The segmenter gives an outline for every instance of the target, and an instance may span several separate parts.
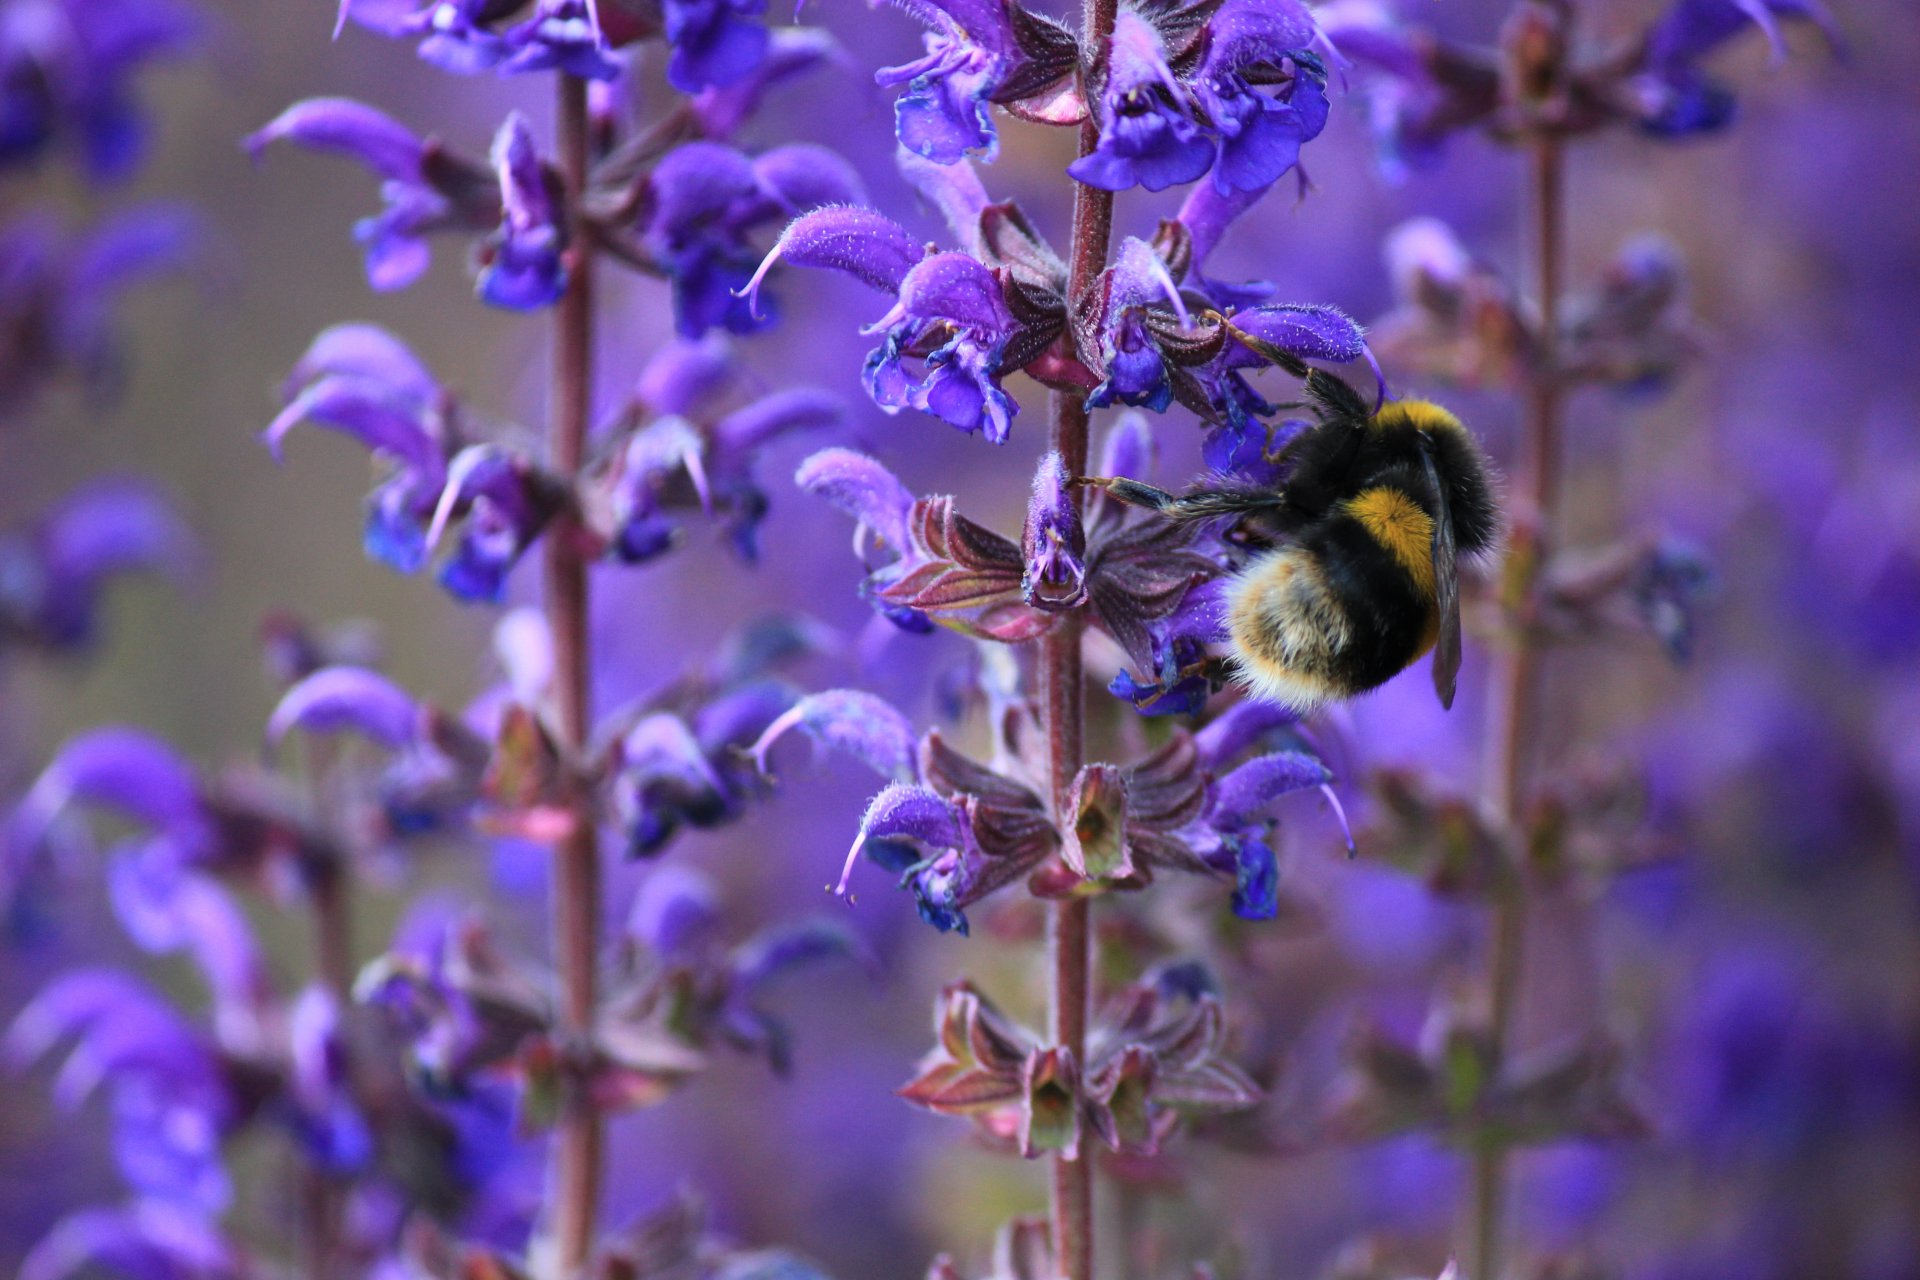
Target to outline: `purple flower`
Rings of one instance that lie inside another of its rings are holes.
[[[509,27],[505,25],[525,7],[524,0],[432,0],[421,6],[413,0],[340,0],[339,24],[350,20],[387,38],[419,38],[418,54],[423,59],[452,73],[470,75],[496,70],[504,74],[558,70],[590,80],[608,80],[620,74],[620,64],[608,55],[609,41],[599,24],[592,0],[538,0],[531,15]]]
[[[102,1271],[132,1280],[241,1280],[251,1272],[218,1228],[213,1217],[196,1207],[165,1199],[141,1199],[121,1208],[94,1208],[70,1214],[53,1225],[20,1265],[19,1280],[57,1280]]]
[[[15,1064],[25,1064],[70,1044],[54,1084],[54,1100],[65,1109],[77,1108],[100,1087],[110,1091],[115,1121],[115,1149],[124,1177],[138,1190],[165,1199],[217,1211],[228,1202],[232,1190],[220,1158],[219,1145],[240,1119],[241,1101],[215,1048],[152,990],[127,975],[108,970],[80,970],[57,979],[29,1004],[7,1033],[6,1052]]]
[[[895,306],[864,331],[881,333],[882,344],[869,354],[862,380],[875,403],[890,413],[913,406],[970,433],[981,431],[994,443],[1005,442],[1018,407],[1000,386],[1001,358],[1019,327],[1004,298],[997,274],[965,254],[949,252],[923,257],[913,239],[896,222],[868,209],[838,206],[821,209],[793,221],[746,287],[750,300],[776,260],[840,270],[896,298]]]
[[[509,52],[498,68],[507,74],[555,70],[587,80],[606,81],[621,75],[621,64],[608,55],[605,41],[597,23],[593,0],[537,0],[533,13],[503,34]]]
[[[684,93],[734,86],[755,73],[766,59],[770,42],[767,30],[757,19],[765,10],[765,0],[661,0],[666,38],[672,49],[667,66],[669,84]]]
[[[1308,50],[1320,38],[1311,14],[1298,0],[1228,0],[1209,18],[1209,49],[1193,80],[1192,91],[1215,141],[1214,185],[1221,194],[1263,192],[1297,164],[1302,146],[1322,133],[1328,115],[1324,67]],[[1259,91],[1247,76],[1254,68],[1277,68],[1283,77],[1281,88],[1270,94]]]
[[[625,832],[628,856],[640,859],[657,855],[683,828],[710,829],[738,819],[764,787],[753,764],[753,749],[769,728],[795,701],[787,686],[765,678],[751,678],[698,702],[647,711],[622,735],[617,748],[611,787],[613,811]]]
[[[758,528],[770,504],[754,473],[761,451],[786,434],[830,428],[845,420],[845,407],[840,398],[802,387],[779,391],[723,412],[741,378],[731,348],[715,334],[702,343],[678,342],[662,349],[643,371],[634,401],[613,435],[601,481],[604,486],[609,556],[624,563],[644,563],[673,548],[681,538],[680,511],[696,508],[716,522],[738,555],[750,564],[758,557]]]
[[[1699,63],[1751,24],[1762,30],[1778,62],[1787,52],[1778,19],[1787,18],[1814,23],[1837,49],[1840,44],[1839,34],[1824,6],[1816,0],[1676,0],[1649,30],[1641,68],[1629,85],[1636,99],[1641,129],[1657,137],[1674,138],[1716,131],[1728,125],[1736,109],[1732,91],[1700,70]]]
[[[1068,173],[1080,182],[1114,192],[1138,185],[1152,192],[1191,182],[1205,174],[1212,163],[1215,149],[1194,117],[1187,90],[1169,65],[1167,48],[1153,25],[1130,8],[1119,13],[1107,53],[1107,74],[1096,109],[1100,132],[1097,150],[1068,166]]]
[[[567,288],[567,269],[563,258],[567,238],[559,220],[557,186],[537,153],[532,134],[523,114],[512,112],[494,138],[492,157],[501,190],[502,226],[480,249],[479,296],[489,304],[513,310],[533,310],[554,303]]]
[[[1207,16],[1204,54],[1197,62],[1185,53],[1192,36],[1163,9],[1152,20],[1132,10],[1121,11],[1107,49],[1106,76],[1095,111],[1101,136],[1096,151],[1069,166],[1068,174],[1089,185],[1117,192],[1137,185],[1153,192],[1194,181],[1211,170],[1219,193],[1261,193],[1297,164],[1301,147],[1321,133],[1327,118],[1323,65],[1308,48],[1321,40],[1309,11],[1295,0],[1230,0]],[[1279,86],[1271,94],[1256,86]]]
[[[0,331],[6,338],[0,349],[0,409],[17,410],[31,404],[37,395],[65,374],[77,374],[92,399],[105,403],[117,393],[123,380],[125,359],[113,321],[115,308],[128,287],[148,277],[184,269],[196,258],[203,239],[198,220],[180,206],[156,203],[129,208],[104,219],[83,233],[63,233],[49,218],[32,213],[0,230]]]
[[[822,206],[862,200],[862,184],[846,161],[822,146],[798,145],[777,148],[756,158],[715,142],[693,142],[677,148],[662,159],[649,178],[644,199],[650,209],[645,234],[647,248],[666,269],[673,284],[677,329],[683,337],[696,338],[715,326],[739,333],[751,332],[765,325],[757,296],[742,298],[760,256],[749,239],[759,228]]]
[[[1070,490],[1063,457],[1056,451],[1048,451],[1036,471],[1022,539],[1026,568],[1021,591],[1027,604],[1046,610],[1077,609],[1087,598],[1086,536]]]
[[[129,178],[146,150],[147,128],[132,94],[132,80],[145,63],[182,52],[193,43],[200,26],[188,10],[162,0],[33,0],[0,8],[0,165],[34,162],[63,141],[78,148],[89,176],[103,181]]]
[[[83,650],[93,641],[99,597],[108,581],[123,574],[154,573],[181,580],[196,566],[198,551],[194,538],[165,500],[144,483],[130,478],[97,480],[75,491],[27,528],[0,534],[0,638],[55,650]]]
[[[357,223],[353,234],[364,246],[369,284],[378,291],[406,288],[425,272],[430,262],[429,233],[452,229],[486,230],[499,220],[500,206],[495,184],[482,167],[424,141],[386,114],[350,99],[318,98],[296,103],[244,141],[256,162],[268,144],[284,139],[310,149],[339,154],[360,162],[382,180],[383,212]]]
[[[801,464],[794,482],[805,491],[823,497],[837,509],[855,520],[854,551],[870,568],[860,590],[877,612],[902,629],[914,633],[930,632],[933,623],[924,612],[890,603],[882,593],[916,565],[908,524],[914,508],[914,497],[889,470],[871,457],[848,449],[834,448],[815,453]]]
[[[454,549],[441,565],[440,583],[458,599],[491,603],[500,599],[506,575],[558,509],[561,499],[556,485],[525,458],[498,445],[481,441],[456,449],[460,435],[454,403],[438,386],[410,350],[390,335],[371,326],[353,325],[323,331],[299,362],[283,391],[286,406],[262,434],[263,441],[278,458],[284,436],[303,420],[347,434],[393,464],[392,472],[369,499],[364,541],[368,555],[408,574],[423,567],[450,528],[460,528]]]
[[[924,40],[926,52],[922,59],[877,71],[875,81],[884,86],[907,84],[907,90],[895,104],[896,132],[900,144],[914,154],[938,164],[953,164],[969,153],[980,153],[990,162],[997,153],[997,140],[988,102],[1018,62],[1011,0],[894,0],[899,7],[928,27]]]
[[[973,836],[972,824],[965,807],[923,786],[896,784],[880,792],[870,803],[834,892],[851,900],[849,882],[854,865],[862,851],[891,861],[897,850],[916,848],[924,855],[888,868],[902,873],[902,885],[912,891],[921,918],[942,932],[969,933],[968,921],[961,908],[984,895],[993,872]]]
[[[828,691],[801,698],[771,723],[753,745],[750,752],[761,773],[768,773],[768,754],[777,740],[796,727],[823,745],[849,754],[885,779],[910,780],[918,774],[915,762],[916,740],[910,725],[901,713],[878,695],[859,690],[845,689]]]

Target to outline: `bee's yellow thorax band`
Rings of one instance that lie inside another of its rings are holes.
[[[1430,434],[1441,432],[1454,432],[1465,433],[1466,428],[1457,417],[1443,407],[1425,400],[1409,399],[1390,402],[1382,407],[1371,421],[1377,429],[1388,430],[1401,427],[1407,427]]]
[[[1419,593],[1431,599],[1436,592],[1432,554],[1433,520],[1408,494],[1396,488],[1380,486],[1366,489],[1344,503],[1342,509],[1360,523],[1367,532],[1408,573]]]

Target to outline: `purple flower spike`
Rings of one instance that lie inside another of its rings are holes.
[[[1087,599],[1086,535],[1070,491],[1064,457],[1057,451],[1048,451],[1036,470],[1022,540],[1025,567],[1021,591],[1027,604],[1050,611],[1065,611],[1079,607]]]
[[[1069,166],[1068,173],[1082,183],[1113,192],[1139,186],[1154,192],[1193,181],[1206,172],[1215,152],[1186,106],[1186,92],[1169,65],[1165,45],[1152,25],[1130,9],[1120,12],[1108,50],[1108,77],[1096,108],[1101,137],[1096,151]]]
[[[906,718],[886,700],[862,690],[831,690],[803,698],[771,723],[751,748],[751,755],[762,774],[768,773],[768,755],[773,745],[791,729],[798,728],[825,746],[849,754],[882,777],[902,781],[915,778],[916,737]]]
[[[798,266],[839,270],[882,292],[897,295],[909,271],[924,257],[922,246],[896,221],[865,207],[835,205],[806,213],[792,222],[740,292],[758,312],[758,290],[775,263],[783,260]]]
[[[503,221],[498,232],[480,248],[482,268],[477,285],[479,296],[490,305],[523,312],[553,304],[566,290],[568,274],[563,257],[567,240],[557,218],[555,192],[524,115],[512,112],[494,139],[492,158],[499,181]]]
[[[405,746],[419,739],[422,712],[418,702],[392,682],[374,671],[355,667],[329,667],[313,673],[288,690],[274,710],[267,725],[267,741],[278,745],[292,730],[328,734],[352,729],[391,749]]]

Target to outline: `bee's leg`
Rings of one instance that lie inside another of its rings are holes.
[[[1233,681],[1234,668],[1230,659],[1221,655],[1208,655],[1198,666],[1197,674],[1203,675],[1207,680],[1212,691],[1217,692]]]
[[[1284,501],[1275,490],[1262,488],[1234,488],[1200,489],[1179,496],[1131,479],[1116,477],[1081,477],[1073,482],[1079,485],[1101,488],[1125,504],[1152,510],[1171,520],[1180,521],[1204,520],[1227,516],[1243,516],[1275,510]]]
[[[1125,477],[1080,477],[1073,480],[1074,485],[1102,489],[1123,504],[1166,513],[1180,501],[1176,496],[1164,490]]]

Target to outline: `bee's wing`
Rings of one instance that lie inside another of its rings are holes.
[[[1434,525],[1432,544],[1437,632],[1432,661],[1432,673],[1436,691],[1443,708],[1450,709],[1454,699],[1462,649],[1455,535],[1446,489],[1441,481],[1430,449],[1423,448],[1422,455],[1426,476],[1434,495]]]

